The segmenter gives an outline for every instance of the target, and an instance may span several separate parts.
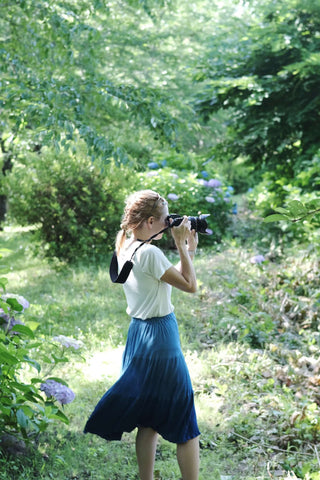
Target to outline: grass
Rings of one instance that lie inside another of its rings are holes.
[[[253,242],[244,247],[235,241],[230,241],[218,249],[199,252],[195,261],[199,282],[199,290],[194,296],[174,291],[173,300],[179,324],[182,344],[193,382],[201,437],[201,467],[200,480],[237,480],[302,478],[316,480],[320,478],[320,468],[317,455],[320,441],[318,386],[320,382],[319,336],[318,323],[320,290],[317,258],[303,251],[269,252],[269,260],[260,266],[250,263],[250,257],[258,253]],[[84,345],[81,356],[73,355],[70,362],[61,366],[54,374],[65,378],[76,394],[76,400],[64,408],[71,424],[52,424],[47,432],[40,437],[38,449],[32,450],[25,456],[12,456],[2,453],[0,460],[0,480],[51,479],[138,480],[134,448],[134,433],[125,434],[122,442],[106,442],[96,436],[82,434],[85,420],[104,391],[117,379],[129,321],[125,311],[125,302],[121,287],[112,285],[108,277],[108,259],[98,265],[82,264],[72,267],[51,264],[39,257],[34,257],[30,249],[31,232],[7,227],[0,236],[4,264],[11,265],[8,290],[22,295],[32,303],[25,317],[40,324],[38,330],[45,342],[55,335],[67,335],[83,341]],[[157,454],[155,480],[179,479],[174,445],[160,439]]]

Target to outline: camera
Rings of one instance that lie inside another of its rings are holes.
[[[194,230],[199,233],[208,235],[212,234],[212,231],[208,229],[208,225],[206,219],[211,214],[202,214],[197,217],[191,216],[187,217],[191,224],[191,229]],[[168,224],[170,228],[173,227],[180,225],[183,220],[183,216],[176,214],[170,214],[166,219]],[[170,224],[170,219],[174,220]]]

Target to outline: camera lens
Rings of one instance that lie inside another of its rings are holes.
[[[191,216],[187,217],[191,224],[191,229],[194,230],[199,233],[210,235],[212,232],[207,228],[208,226],[206,219],[209,215],[210,214],[204,214],[197,217]],[[176,214],[172,214],[167,217],[167,221],[170,227],[175,227],[181,224],[183,217],[180,215]],[[172,223],[170,225],[170,219],[172,219]]]

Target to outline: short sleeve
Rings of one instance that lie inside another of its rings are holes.
[[[150,275],[158,280],[162,277],[162,275],[173,265],[167,258],[164,254],[159,248],[152,245],[148,245],[148,248],[142,249],[140,256],[140,266],[142,271],[146,274]]]

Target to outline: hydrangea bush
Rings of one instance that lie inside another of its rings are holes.
[[[67,385],[65,381],[50,375],[57,364],[61,362],[67,362],[66,349],[77,350],[83,345],[74,339],[59,335],[53,338],[54,354],[49,353],[48,343],[36,338],[36,331],[32,330],[22,319],[25,312],[29,307],[29,302],[19,294],[3,293],[0,298],[0,433],[0,444],[2,435],[12,435],[30,441],[46,430],[49,424],[58,420],[68,424],[68,418],[60,407],[73,401],[75,397],[74,393]],[[2,280],[1,286],[3,290],[6,283]]]
[[[211,245],[215,242],[220,242],[229,224],[233,206],[232,196],[233,190],[231,186],[225,185],[221,179],[217,178],[208,178],[205,172],[194,173],[176,170],[168,167],[153,169],[139,174],[138,184],[138,188],[150,188],[157,191],[167,199],[170,213],[177,213],[182,215],[197,216],[199,213],[211,215],[207,218],[208,227],[212,232],[212,236],[201,236],[201,245]]]

